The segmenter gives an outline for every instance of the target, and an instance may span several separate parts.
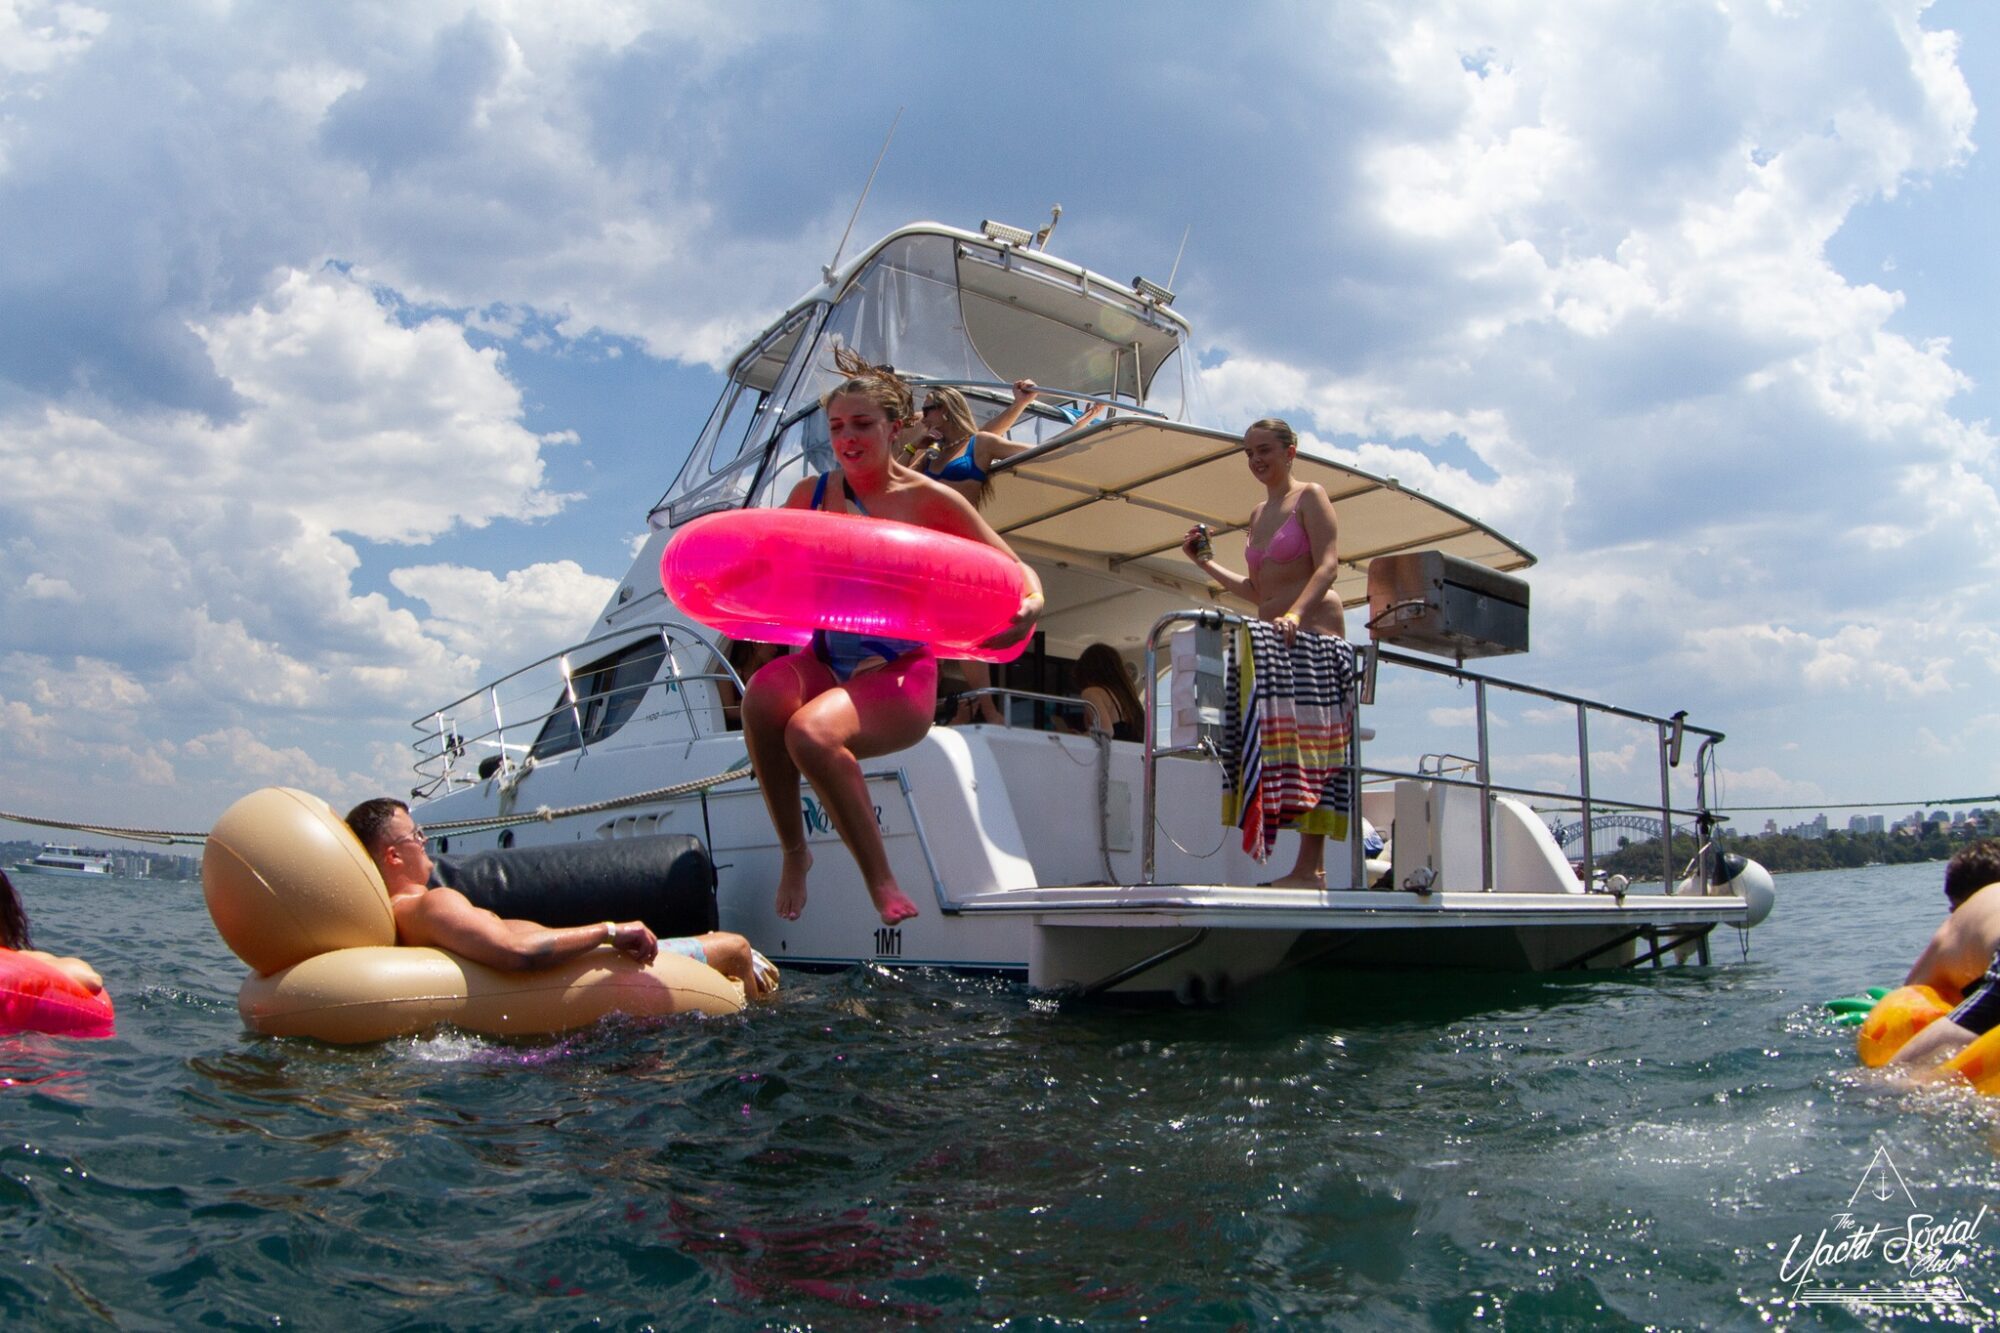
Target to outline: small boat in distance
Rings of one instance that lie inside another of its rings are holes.
[[[45,844],[40,853],[30,860],[15,863],[15,868],[21,871],[67,877],[97,878],[110,876],[111,870],[109,854],[85,851],[73,846]]]

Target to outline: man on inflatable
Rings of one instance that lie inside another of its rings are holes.
[[[1922,1066],[1946,1059],[2000,1022],[2000,841],[1982,840],[1967,846],[1949,860],[1943,887],[1952,908],[1910,970],[1904,985],[1929,985],[1949,1002],[1964,994],[1966,998],[1950,1014],[1931,1023],[1909,1040],[1893,1058],[1893,1063]]]
[[[643,922],[635,920],[552,928],[533,921],[506,918],[476,905],[455,889],[431,886],[434,868],[422,831],[403,802],[383,796],[365,801],[347,813],[346,822],[376,863],[391,899],[399,945],[436,947],[502,971],[528,971],[560,964],[607,943],[644,966],[655,958],[661,943]],[[741,983],[749,996],[759,997],[776,988],[777,972],[738,934],[716,931],[696,937],[666,940],[666,947],[705,963]]]

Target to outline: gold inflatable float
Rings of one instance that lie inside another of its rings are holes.
[[[234,953],[255,970],[239,991],[239,1011],[247,1028],[266,1035],[311,1037],[338,1043],[370,1042],[447,1027],[494,1036],[552,1034],[586,1026],[610,1015],[727,1014],[745,1008],[742,985],[700,961],[666,950],[644,967],[606,945],[557,967],[526,973],[502,972],[438,949],[398,946],[388,892],[373,861],[340,817],[320,798],[291,788],[264,788],[226,809],[208,836],[202,867],[203,894],[217,929]]]

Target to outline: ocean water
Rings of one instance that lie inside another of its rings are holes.
[[[243,969],[212,932],[197,885],[20,879],[41,946],[90,958],[119,1003],[119,1035],[97,1043],[0,1037],[0,1322],[43,1328],[744,1328],[1003,1327],[1669,1328],[1991,1326],[1999,1307],[2000,1174],[2000,1099],[1898,1085],[1855,1068],[1850,1034],[1822,1017],[1821,1000],[1899,978],[1943,911],[1940,865],[1785,876],[1774,918],[1747,937],[1718,935],[1715,966],[1577,979],[1359,974],[1283,981],[1219,1010],[1125,1010],[1055,1002],[1007,985],[928,974],[790,975],[778,1000],[733,1018],[614,1024],[562,1039],[513,1044],[448,1035],[350,1050],[246,1035],[233,1007]],[[1897,1300],[1917,1278],[1956,1282],[1963,1299]],[[1958,1231],[1899,1248],[1911,1212]]]

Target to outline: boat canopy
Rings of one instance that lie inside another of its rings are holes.
[[[1107,616],[1130,623],[1188,604],[1190,597],[1227,601],[1179,551],[1190,525],[1208,524],[1219,563],[1243,569],[1244,527],[1261,491],[1246,471],[1239,436],[1181,423],[1124,418],[1089,427],[998,464],[985,516],[1002,536],[1060,582],[1087,578],[1104,586],[1096,597],[1083,588],[1049,589],[1050,607],[1062,609],[1043,623],[1054,638],[1102,638]],[[1530,552],[1456,509],[1355,468],[1300,452],[1293,476],[1324,485],[1338,512],[1341,572],[1334,589],[1350,609],[1349,634],[1358,634],[1367,602],[1367,567],[1378,556],[1434,549],[1499,571],[1516,570],[1535,563]],[[1133,591],[1154,593],[1132,604]],[[1071,618],[1075,634],[1061,633]]]

